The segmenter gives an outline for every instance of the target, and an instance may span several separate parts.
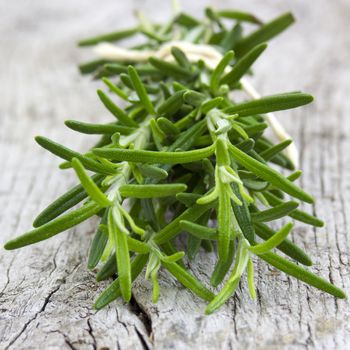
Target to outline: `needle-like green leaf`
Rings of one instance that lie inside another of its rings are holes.
[[[265,50],[267,46],[266,42],[258,45],[252,49],[236,62],[231,71],[226,74],[220,81],[221,84],[233,85],[237,84],[243,75],[246,74],[249,69],[253,64]]]
[[[218,239],[218,235],[216,229],[211,228],[201,225],[192,222],[187,220],[181,220],[180,222],[180,226],[182,230],[186,231],[198,238],[203,239],[212,240],[216,240]]]
[[[124,125],[130,127],[138,127],[138,124],[129,117],[126,112],[117,106],[102,90],[97,90],[97,93],[100,99],[106,108]]]
[[[76,158],[73,158],[71,162],[74,169],[81,183],[85,190],[93,200],[103,208],[103,207],[107,207],[111,205],[112,204],[105,195],[94,182],[87,174],[83,166],[80,161]]]
[[[55,235],[81,223],[97,213],[101,210],[100,206],[94,202],[89,202],[80,208],[70,212],[55,219],[16,238],[7,242],[4,247],[8,250],[16,249],[45,240]]]
[[[180,193],[176,195],[176,199],[187,207],[190,207],[194,205],[201,196],[202,195],[191,193]]]
[[[224,100],[223,97],[219,97],[221,96],[205,101],[200,107],[201,111],[204,114],[206,114],[211,110],[215,108],[217,108],[222,104]]]
[[[252,48],[261,43],[266,42],[282,32],[294,22],[294,16],[290,13],[285,13],[277,18],[263,25],[258,29],[240,40],[235,47],[235,51],[238,56],[242,56]]]
[[[146,89],[139,76],[135,68],[131,66],[128,66],[128,73],[132,83],[133,87],[135,90],[141,102],[150,115],[154,115],[155,113],[154,107],[146,91]]]
[[[293,223],[289,223],[284,226],[275,234],[263,243],[252,246],[249,249],[251,252],[258,255],[263,254],[273,249],[282,243],[288,235],[289,234],[293,227]]]
[[[196,150],[181,152],[171,152],[149,151],[139,150],[121,149],[99,148],[92,150],[97,155],[109,159],[113,160],[157,164],[155,163],[168,164],[181,164],[185,163],[194,162],[208,157],[214,153],[214,145],[204,148]]]
[[[231,185],[233,192],[242,203],[242,205],[239,205],[233,202],[232,203],[232,207],[235,217],[242,232],[245,238],[251,243],[255,240],[255,232],[254,227],[252,223],[251,216],[247,203],[242,197],[237,184],[233,183]]]
[[[287,238],[275,248],[279,249],[282,252],[296,261],[302,263],[303,265],[310,266],[313,264],[311,258],[300,248]],[[261,223],[255,223],[254,225],[256,234],[263,239],[266,240],[270,239],[271,237],[275,235],[275,231],[274,231],[266,225]]]
[[[269,182],[278,188],[296,198],[309,203],[313,203],[313,198],[293,183],[284,177],[279,173],[275,170],[260,162],[249,156],[231,144],[229,146],[229,150],[235,160],[237,161],[247,169],[251,171],[258,176],[265,180]]]
[[[292,142],[292,140],[285,140],[278,144],[271,147],[260,153],[260,155],[265,161],[269,161],[271,159],[276,155],[289,146]]]
[[[341,298],[346,298],[346,293],[334,285],[328,282],[320,277],[297,265],[283,258],[278,255],[270,252],[264,254],[260,255],[260,259],[261,258],[271,265],[284,272],[310,285],[336,297]]]
[[[172,95],[167,99],[159,106],[157,110],[158,114],[162,115],[166,114],[168,117],[173,115],[182,107],[183,103],[183,95],[185,92],[185,90],[181,90]]]
[[[249,292],[251,299],[254,300],[256,299],[256,292],[254,284],[254,268],[253,263],[251,257],[248,262],[247,269],[247,276]]]
[[[294,108],[302,106],[312,102],[313,98],[311,95],[303,93],[282,93],[284,94],[273,95],[264,97],[260,99],[244,102],[228,108],[224,110],[228,114],[239,114],[240,117],[262,114]]]
[[[183,26],[190,28],[192,28],[200,25],[201,23],[199,20],[192,16],[188,14],[181,12],[177,14],[177,15],[174,19],[175,22]]]
[[[232,60],[234,56],[234,52],[232,51],[228,51],[223,57],[219,63],[213,71],[211,75],[210,83],[210,87],[213,92],[216,92],[219,86],[220,81],[221,77],[225,70],[225,69],[229,64]]]
[[[120,288],[123,299],[127,302],[131,300],[131,282],[132,284],[131,269],[130,258],[128,244],[127,235],[115,224],[114,220],[113,211],[110,209],[108,219],[108,229],[110,234],[113,239],[115,245],[116,253],[117,265],[120,284]]]
[[[249,258],[249,253],[247,249],[243,240],[241,239],[238,246],[237,251],[237,256],[235,261],[235,265],[231,274],[224,286],[220,291],[208,305],[205,311],[207,315],[210,314],[216,310],[221,306],[232,296],[236,289],[239,283],[241,277],[246,268]]]
[[[316,217],[312,215],[298,209],[296,209],[287,214],[290,216],[290,217],[298,221],[300,221],[310,225],[318,227],[322,227],[324,226],[324,222]],[[284,203],[283,201],[274,195],[270,192],[265,192],[264,195],[270,205],[275,206]]]
[[[120,277],[118,277],[98,298],[95,303],[94,306],[96,310],[100,310],[114,300],[121,296],[120,281]],[[133,282],[142,271],[148,259],[147,253],[142,255],[137,255],[134,259],[131,264],[131,276]]]
[[[162,244],[166,242],[176,236],[181,230],[180,222],[184,220],[191,221],[195,221],[211,208],[212,204],[202,205],[195,204],[193,207],[187,209],[182,213],[174,219],[157,233],[154,240],[158,244]]]
[[[163,117],[161,117],[157,119],[157,123],[158,125],[165,134],[170,135],[174,137],[180,134],[180,130],[176,127],[174,123]]]
[[[147,254],[149,253],[151,249],[150,248],[147,244],[143,242],[133,238],[129,236],[127,236],[127,241],[129,250],[139,254]]]
[[[193,74],[188,68],[180,66],[180,65],[172,63],[159,59],[155,57],[149,57],[149,62],[162,73],[167,76],[171,76],[177,79],[184,79],[188,80],[192,78]]]
[[[231,211],[232,213],[231,204],[231,200],[228,189],[229,184],[220,184],[218,202],[217,218],[218,234],[218,254],[219,262],[225,263],[228,257],[229,249],[229,244],[232,226],[231,223]]]
[[[92,242],[90,248],[88,260],[88,264],[87,265],[90,270],[95,268],[100,260],[102,256],[108,240],[108,235],[104,232],[103,225],[107,225],[108,214],[108,210],[105,210],[105,211],[101,220],[101,224],[99,225]]]
[[[239,21],[243,21],[255,24],[262,24],[261,20],[260,20],[254,15],[250,13],[242,11],[232,10],[221,10],[217,11],[217,13],[220,17],[228,19],[231,19]]]
[[[200,93],[196,91],[190,90],[192,91],[186,91],[183,96],[184,101],[188,104],[193,106],[196,107],[200,106],[206,99],[206,96],[202,93]]]
[[[104,265],[101,268],[96,275],[96,281],[99,282],[107,279],[110,278],[116,274],[117,274],[117,265],[115,253],[114,251],[108,258]]]
[[[111,135],[117,132],[121,134],[126,135],[130,134],[137,129],[133,128],[114,124],[96,124],[86,123],[78,121],[72,120],[67,120],[66,122],[65,120],[65,125],[71,129],[82,133],[89,134],[104,134]]]
[[[176,263],[168,263],[163,261],[162,263],[165,268],[182,284],[189,289],[195,294],[201,298],[208,301],[212,300],[214,296],[212,292],[210,291],[204,286],[192,275],[186,270],[180,266]]]
[[[35,219],[33,223],[33,227],[37,227],[41,226],[54,219],[69,209],[73,207],[87,197],[88,195],[83,186],[80,184],[71,189],[61,196],[59,197],[40,213]],[[104,177],[100,174],[96,174],[91,177],[94,182],[98,185],[100,185]]]
[[[233,240],[231,240],[228,244],[229,247],[228,252],[227,258],[224,260],[220,260],[220,256],[216,264],[210,280],[212,286],[216,287],[223,281],[231,266],[234,258],[235,252],[235,244]]]
[[[70,149],[55,142],[47,138],[40,136],[35,137],[35,139],[38,144],[52,153],[65,160],[70,161],[74,158],[79,159],[86,169],[93,171],[97,173],[108,175],[114,174],[115,172],[114,168],[111,167],[104,164],[99,163],[96,161]]]
[[[186,55],[182,50],[175,46],[174,45],[171,49],[171,53],[175,59],[179,66],[183,67],[186,69],[192,70],[191,69],[192,65],[190,61],[188,59]]]
[[[294,201],[290,201],[288,202],[282,203],[272,208],[254,213],[251,214],[251,219],[252,217],[253,222],[266,222],[276,220],[288,215],[288,214],[294,210],[298,207],[299,203],[298,203]]]
[[[142,175],[148,177],[152,178],[155,180],[162,180],[167,178],[168,176],[168,172],[163,169],[156,166],[151,165],[147,164],[140,164],[138,167],[139,170]]]
[[[135,34],[139,31],[139,27],[135,27],[133,28],[127,29],[113,32],[104,34],[97,36],[81,40],[78,43],[79,46],[90,46],[95,45],[101,42],[115,42],[129,37],[134,35]]]
[[[107,78],[103,77],[102,80],[110,90],[118,96],[126,101],[128,101],[128,95],[120,88]],[[105,67],[108,71],[108,67],[105,66]],[[125,69],[125,72],[127,72],[127,69]]]
[[[90,61],[79,65],[79,69],[81,74],[87,74],[92,73],[104,65],[107,61],[102,59],[98,59],[96,60]]]
[[[184,192],[188,187],[184,184],[177,183],[179,184],[158,184],[136,185],[124,185],[120,187],[120,193],[123,197],[142,198],[152,198],[172,196],[176,195],[177,193]]]

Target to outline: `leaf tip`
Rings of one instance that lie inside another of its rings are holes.
[[[11,247],[11,241],[9,241],[4,244],[4,249],[7,250],[12,250]]]
[[[46,141],[46,138],[42,136],[38,135],[39,136],[35,136],[34,139],[40,146],[41,144],[45,139]]]

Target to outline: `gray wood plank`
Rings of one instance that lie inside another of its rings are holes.
[[[86,271],[86,256],[94,225],[93,220],[41,244],[13,252],[2,251],[0,255],[0,349],[144,349],[189,349],[195,347],[203,349],[347,349],[350,332],[350,302],[336,300],[279,273],[262,262],[256,261],[258,299],[255,303],[249,300],[246,285],[242,283],[237,295],[213,316],[203,316],[205,304],[179,285],[164,270],[161,274],[161,299],[156,306],[150,302],[150,284],[140,279],[135,284],[133,305],[125,305],[120,300],[96,314],[91,308],[93,301],[106,284],[98,285],[94,282],[94,273]],[[97,99],[94,89],[101,85],[79,75],[75,65],[90,55],[88,51],[80,51],[73,45],[77,39],[90,34],[131,25],[133,8],[141,8],[154,19],[162,19],[170,13],[168,2],[147,1],[116,2],[112,1],[72,1],[49,2],[40,0],[33,2],[2,2],[0,29],[1,116],[0,141],[1,178],[0,185],[0,222],[2,242],[28,229],[35,213],[75,182],[73,174],[57,170],[58,161],[35,145],[32,136],[42,134],[82,150],[93,142],[84,137],[77,137],[63,126],[63,121],[70,118],[93,121],[109,118]],[[302,185],[317,198],[316,205],[311,209],[327,222],[326,228],[314,230],[298,224],[292,239],[311,253],[315,263],[313,270],[348,291],[350,285],[348,224],[350,200],[350,159],[349,84],[350,38],[347,33],[350,4],[346,0],[309,2],[298,1],[213,1],[219,7],[253,9],[265,20],[291,8],[298,20],[294,28],[272,43],[256,66],[253,84],[264,94],[301,89],[316,95],[316,102],[307,108],[281,113],[281,117],[301,150]],[[203,253],[190,267],[195,275],[204,280],[210,275],[216,257]],[[205,3],[201,1],[189,3],[182,1],[184,8],[197,15]]]

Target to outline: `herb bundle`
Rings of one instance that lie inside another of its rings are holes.
[[[99,269],[96,277],[98,281],[118,276],[97,299],[94,308],[99,309],[121,296],[127,303],[130,299],[133,281],[145,270],[145,277],[153,283],[152,301],[157,303],[160,293],[158,274],[160,267],[168,270],[181,284],[208,302],[206,313],[214,312],[235,293],[242,277],[246,272],[250,296],[255,299],[253,255],[276,268],[308,284],[339,298],[345,298],[344,292],[300,265],[313,265],[308,255],[288,238],[295,220],[317,227],[323,226],[323,221],[297,208],[300,201],[313,204],[313,198],[295,183],[302,173],[294,169],[297,161],[292,141],[270,113],[302,106],[311,102],[313,96],[300,92],[289,92],[259,98],[243,76],[251,73],[251,66],[267,47],[266,42],[293,23],[292,15],[287,13],[265,24],[249,13],[227,10],[217,11],[207,8],[204,21],[179,12],[166,24],[153,24],[139,13],[140,24],[134,28],[107,34],[81,41],[80,46],[93,46],[100,59],[80,65],[82,74],[93,74],[105,84],[110,93],[97,90],[99,99],[115,119],[108,124],[93,124],[70,120],[65,124],[76,132],[101,136],[99,142],[84,155],[43,137],[35,137],[38,144],[65,161],[59,167],[74,170],[80,183],[57,199],[38,215],[33,224],[34,229],[6,243],[5,249],[15,249],[47,239],[80,223],[95,215],[101,218],[91,245],[88,260],[88,269]],[[217,261],[213,269],[209,289],[196,279],[186,267],[185,257],[193,260],[200,249],[217,252]],[[144,42],[130,49],[124,49],[110,44],[141,33]],[[276,144],[266,136],[268,121],[281,141]],[[277,231],[266,224],[279,219],[288,219]],[[182,233],[186,239],[184,251],[178,249],[176,237]],[[236,97],[242,90],[254,98],[239,102]],[[257,27],[246,36],[242,28],[246,22]],[[276,170],[276,166],[292,171],[287,178]],[[124,102],[118,105],[114,100],[117,96]],[[292,259],[287,261],[280,253]]]

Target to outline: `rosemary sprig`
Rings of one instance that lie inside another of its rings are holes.
[[[44,240],[72,227],[98,213],[101,219],[91,245],[88,260],[88,269],[99,269],[96,278],[99,282],[116,274],[118,278],[96,299],[95,308],[100,309],[120,296],[126,301],[130,301],[133,282],[146,266],[145,278],[149,278],[153,285],[152,299],[155,303],[161,294],[157,272],[163,267],[193,293],[209,302],[205,313],[214,312],[235,293],[243,275],[247,272],[249,295],[255,299],[253,254],[280,270],[308,284],[339,298],[346,297],[343,291],[298,265],[272,252],[276,249],[303,265],[312,266],[312,261],[304,251],[288,239],[294,223],[289,222],[275,232],[266,223],[287,217],[318,227],[324,224],[319,218],[298,209],[299,201],[313,204],[314,198],[293,182],[302,174],[297,171],[286,177],[272,167],[271,162],[291,171],[296,165],[284,152],[293,144],[276,120],[268,113],[302,106],[311,102],[314,97],[301,92],[284,93],[259,98],[254,90],[244,81],[244,77],[267,46],[266,42],[289,26],[294,20],[290,13],[264,24],[252,14],[234,10],[216,11],[208,7],[204,21],[180,12],[167,24],[153,24],[139,14],[140,24],[133,28],[82,40],[80,46],[97,45],[94,50],[101,58],[80,66],[82,73],[92,73],[101,78],[111,94],[98,90],[98,99],[115,118],[110,124],[92,124],[69,120],[66,125],[77,132],[102,135],[98,144],[83,155],[43,137],[36,137],[38,144],[66,161],[59,166],[63,169],[73,168],[80,183],[49,205],[33,222],[34,229],[6,243],[5,249],[15,249]],[[208,289],[187,269],[183,260],[185,253],[177,250],[175,239],[181,233],[187,235],[187,256],[193,260],[201,247],[210,252],[216,245],[218,258],[210,280],[213,289]],[[145,39],[144,43],[132,49],[121,49],[105,42],[114,42],[141,33]],[[279,131],[280,142],[276,144],[265,136],[266,121]],[[235,90],[249,91],[254,99],[237,103]],[[256,25],[257,29],[247,36],[242,34],[245,21]],[[209,218],[214,219],[215,227],[208,227]],[[71,208],[85,200],[77,210]],[[114,100],[117,96],[122,99],[122,104]],[[284,199],[285,194],[296,200]]]

